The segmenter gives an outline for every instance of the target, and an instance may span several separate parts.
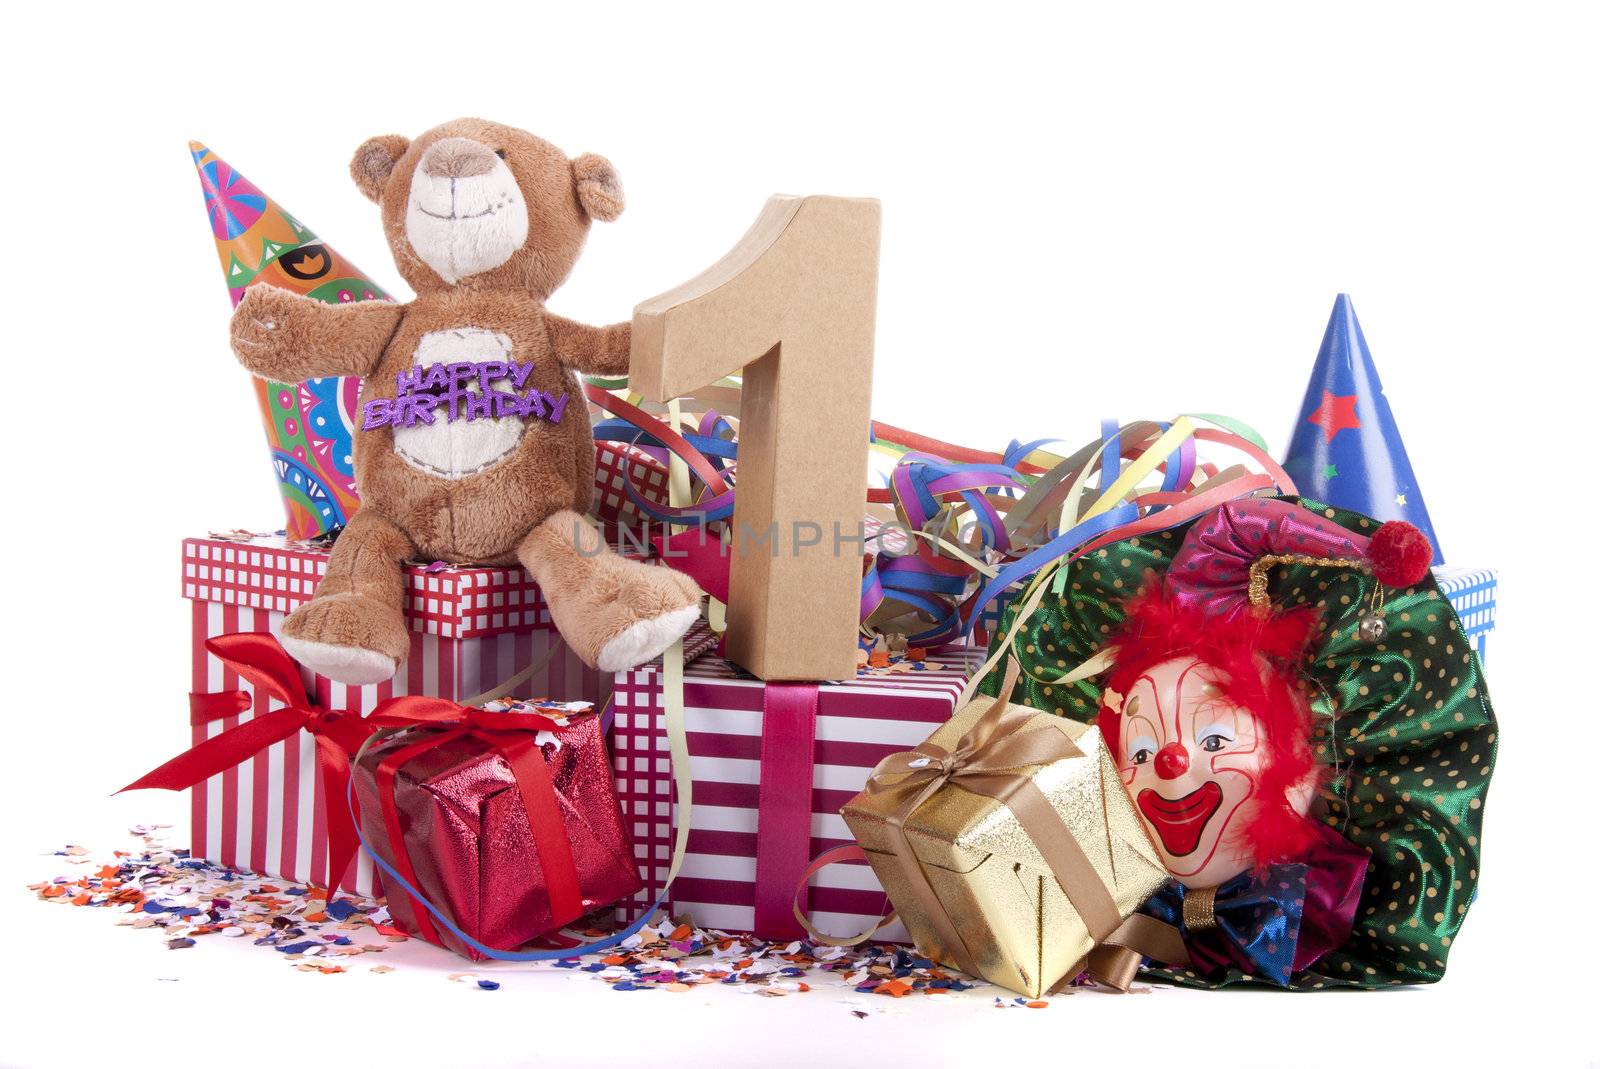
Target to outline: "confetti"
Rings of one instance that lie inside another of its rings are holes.
[[[661,918],[600,958],[569,958],[553,963],[555,967],[587,973],[619,992],[658,990],[681,994],[700,986],[747,988],[760,997],[773,998],[807,993],[823,988],[900,998],[965,991],[983,985],[945,968],[907,948],[885,944],[867,944],[857,947],[831,947],[803,941],[769,942],[751,936],[695,927],[683,921]],[[588,939],[600,932],[571,933]],[[852,1011],[865,1018],[866,1011]]]
[[[880,676],[941,670],[941,664],[927,660],[925,647],[908,646],[903,635],[892,634],[871,636],[862,636],[859,641],[857,655],[858,674],[865,676]]]
[[[340,899],[329,904],[326,910],[327,915],[336,921],[344,921],[359,912],[358,907],[348,899]]]
[[[79,873],[29,885],[42,902],[115,909],[125,914],[121,926],[157,931],[172,950],[201,947],[208,935],[247,941],[298,972],[326,976],[347,973],[353,957],[380,952],[409,937],[391,922],[383,901],[343,895],[330,898],[323,889],[294,885],[204,861],[160,842],[161,826],[140,825],[132,830],[141,847],[115,853],[113,862],[89,858],[89,849],[70,845],[53,856],[91,862]],[[688,919],[660,916],[618,945],[597,954],[523,966],[529,971],[569,970],[575,979],[601,983],[618,992],[679,994],[714,986],[771,998],[804,995],[819,989],[896,999],[947,995],[988,986],[900,945],[869,943],[854,947],[834,947],[805,941],[769,942],[752,936],[696,927]],[[442,973],[450,981],[496,991],[503,984],[463,970]],[[1006,995],[993,998],[996,1008],[1045,1008],[1051,1001]],[[579,941],[608,934],[604,928],[566,930],[563,934]],[[382,975],[395,970],[385,963],[361,970]],[[868,1009],[850,1008],[857,1020],[872,1016]],[[1066,996],[1084,988],[1068,987],[1058,993]],[[851,998],[857,1008],[872,1001]],[[440,965],[456,960],[439,954]]]
[[[254,946],[269,948],[288,959],[297,969],[327,975],[347,971],[337,960],[386,949],[390,941],[382,936],[390,920],[383,902],[343,897],[330,901],[321,889],[293,886],[191,857],[188,850],[169,848],[159,840],[167,825],[138,825],[130,830],[142,848],[114,853],[115,862],[97,861],[90,872],[29,885],[42,901],[87,907],[112,908],[128,914],[120,925],[159,932],[170,950],[194,949],[207,936],[249,940]],[[72,845],[56,853],[73,860],[89,855],[88,848]]]

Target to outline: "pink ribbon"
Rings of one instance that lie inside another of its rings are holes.
[[[759,937],[777,940],[799,939],[805,935],[794,914],[795,885],[804,878],[810,859],[814,753],[819,695],[817,684],[769,682],[764,687],[758,796],[754,931]]]

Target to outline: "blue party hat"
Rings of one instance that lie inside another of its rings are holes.
[[[1303,496],[1381,520],[1404,520],[1418,527],[1433,542],[1435,567],[1443,563],[1443,556],[1404,445],[1349,296],[1341,293],[1336,300],[1283,465]]]

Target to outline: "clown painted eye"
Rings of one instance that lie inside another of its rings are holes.
[[[1148,736],[1142,736],[1129,741],[1128,759],[1131,764],[1141,765],[1150,761],[1156,752],[1156,743],[1154,739]]]
[[[1234,741],[1234,734],[1229,728],[1221,724],[1211,724],[1200,732],[1198,741],[1201,749],[1207,752],[1218,752],[1224,749]]]

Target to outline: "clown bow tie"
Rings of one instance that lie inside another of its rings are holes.
[[[1325,825],[1318,824],[1314,844],[1294,861],[1271,866],[1263,874],[1243,873],[1215,889],[1191,890],[1173,880],[1146,903],[1142,910],[1179,928],[1195,970],[1216,975],[1232,966],[1249,976],[1285,985],[1294,973],[1306,968],[1349,939],[1369,860],[1368,853]]]
[[[1147,901],[1142,910],[1179,928],[1197,970],[1208,973],[1232,965],[1253,976],[1286,986],[1293,970],[1305,906],[1308,864],[1294,863],[1271,866],[1261,877],[1244,873],[1213,889],[1190,889],[1174,880]]]

